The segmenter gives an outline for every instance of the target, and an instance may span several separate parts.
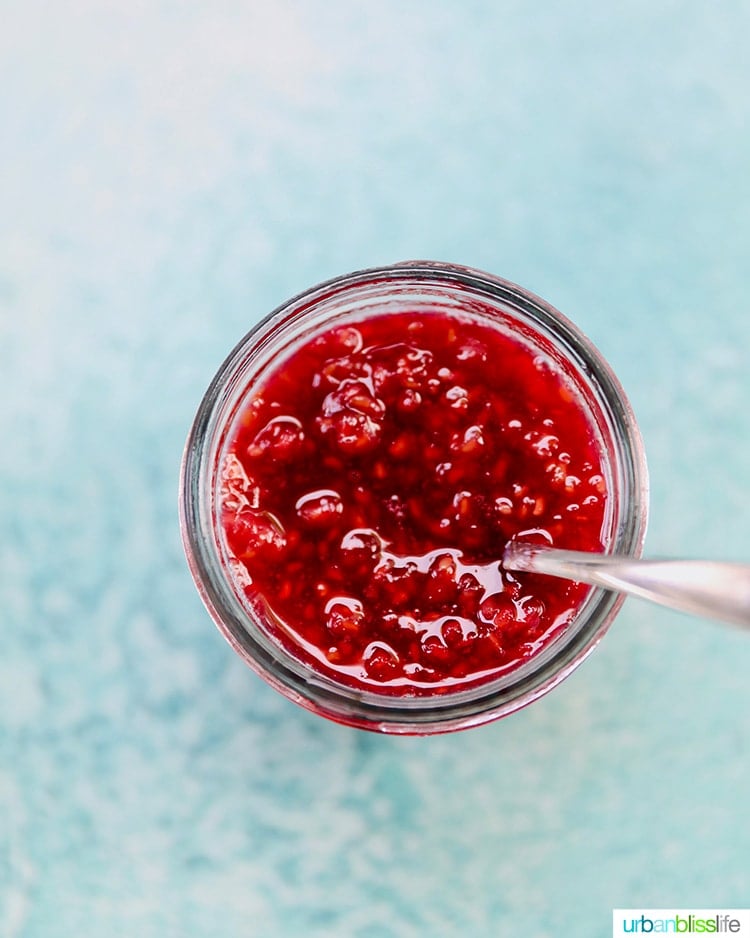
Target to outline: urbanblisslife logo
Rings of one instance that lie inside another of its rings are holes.
[[[629,935],[658,935],[662,934],[697,935],[745,936],[750,938],[750,909],[614,909],[613,914],[613,938]]]

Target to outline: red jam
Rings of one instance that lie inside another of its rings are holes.
[[[382,314],[319,334],[276,365],[242,402],[220,465],[219,509],[228,560],[236,588],[261,616],[271,637],[311,668],[348,686],[393,695],[432,695],[491,680],[520,665],[568,626],[589,588],[563,580],[504,571],[499,562],[508,539],[524,537],[570,549],[600,550],[606,499],[600,445],[572,381],[540,347],[476,319],[436,312]]]

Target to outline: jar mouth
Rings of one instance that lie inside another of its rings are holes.
[[[365,317],[374,312],[422,304],[500,321],[551,349],[575,379],[587,409],[602,440],[612,497],[605,548],[606,552],[640,556],[647,524],[648,486],[644,449],[633,411],[615,374],[591,342],[561,313],[525,289],[487,273],[460,266],[430,261],[413,261],[355,272],[320,284],[284,303],[259,323],[237,345],[219,369],[201,402],[188,438],[182,462],[180,490],[180,522],[188,564],[204,604],[229,643],[251,667],[280,692],[311,711],[351,726],[391,733],[424,734],[467,728],[504,716],[544,695],[580,664],[601,639],[625,600],[620,595],[592,588],[566,631],[525,661],[495,679],[434,695],[406,697],[353,688],[312,669],[271,638],[259,618],[239,597],[223,554],[216,512],[217,461],[226,443],[233,416],[247,390],[281,354],[332,323]]]

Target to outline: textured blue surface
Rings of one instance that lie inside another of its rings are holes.
[[[596,654],[556,692],[512,718],[465,734],[421,740],[381,738],[328,724],[284,701],[245,669],[207,618],[188,576],[178,538],[175,503],[180,450],[199,397],[225,353],[262,314],[302,288],[350,269],[414,257],[452,260],[488,269],[538,292],[579,323],[610,359],[632,398],[646,438],[653,488],[650,553],[749,559],[750,480],[750,70],[746,49],[750,10],[746,2],[468,2],[153,2],[0,0],[0,376],[0,526],[0,934],[14,938],[131,938],[506,936],[598,938],[609,933],[612,906],[750,906],[750,643],[746,636],[631,601]]]

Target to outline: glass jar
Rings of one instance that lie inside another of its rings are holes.
[[[317,714],[347,725],[387,733],[423,735],[468,728],[505,716],[547,693],[575,669],[599,642],[624,602],[621,595],[598,589],[590,590],[569,627],[536,654],[510,672],[480,685],[431,696],[401,697],[351,688],[314,669],[272,638],[259,613],[243,601],[223,549],[218,510],[218,470],[232,423],[249,389],[304,340],[332,327],[354,323],[368,316],[403,309],[469,313],[542,346],[573,383],[592,426],[600,439],[608,498],[603,541],[606,552],[640,556],[647,522],[647,472],[642,442],[632,410],[619,383],[602,356],[574,325],[548,304],[518,286],[486,273],[454,265],[419,261],[357,272],[325,282],[288,301],[264,319],[242,339],[219,369],[201,403],[187,441],[181,470],[180,520],[187,561],[202,599],[223,636],[252,669],[288,698]]]

